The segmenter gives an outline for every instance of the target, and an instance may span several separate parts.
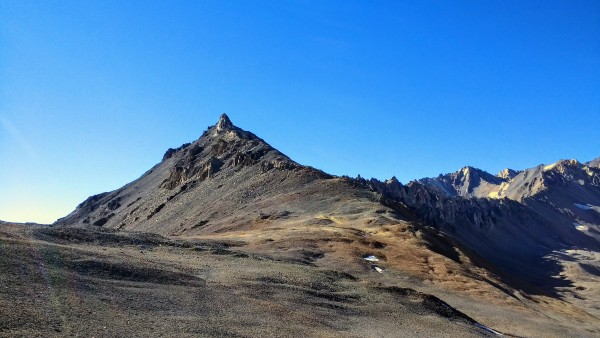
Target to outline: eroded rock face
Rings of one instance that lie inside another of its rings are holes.
[[[184,149],[192,143],[186,143],[184,144],[178,148],[169,148],[165,153],[163,157],[162,161],[164,161],[170,158],[176,153],[183,150]]]
[[[234,126],[227,115],[226,114],[222,114],[217,124],[216,125],[216,129],[217,131],[221,131],[226,129],[230,129],[234,128]]]
[[[187,182],[192,180],[201,182],[216,175],[222,170],[229,168],[239,168],[258,165],[264,170],[277,169],[292,169],[298,166],[295,163],[254,135],[238,128],[232,124],[227,115],[223,114],[216,125],[204,136],[195,142],[175,152],[179,156],[175,157],[175,165],[170,170],[169,176],[160,186],[171,190]]]
[[[206,160],[194,162],[187,158],[184,160],[179,162],[171,172],[169,176],[161,185],[161,187],[172,190],[190,180],[195,179],[201,182],[218,172],[223,164],[224,163],[216,157],[211,157]]]
[[[518,171],[511,169],[507,168],[505,169],[504,169],[497,174],[498,177],[504,180],[509,180],[513,178],[520,173]]]
[[[496,190],[499,185],[507,180],[498,176],[494,176],[482,170],[467,166],[456,172],[450,174],[440,175],[435,178],[425,178],[418,181],[421,183],[433,187],[440,190],[445,194],[451,196],[476,197],[488,197],[489,193]],[[485,194],[487,196],[481,196]]]
[[[362,184],[381,193],[384,198],[409,208],[415,215],[416,219],[451,235],[489,261],[508,269],[521,269],[520,273],[532,276],[544,274],[543,268],[558,274],[560,269],[548,268],[545,256],[555,251],[576,247],[597,251],[600,247],[600,172],[597,168],[572,160],[562,160],[550,165],[542,165],[519,172],[506,170],[495,176],[467,166],[455,173],[421,180],[404,185],[393,179],[386,181],[356,179]],[[522,263],[527,259],[540,263],[533,267]]]

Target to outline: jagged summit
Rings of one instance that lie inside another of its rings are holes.
[[[600,157],[599,157],[585,163],[587,166],[592,167],[600,168]]]
[[[493,175],[483,170],[470,166],[466,166],[455,172],[447,174],[441,174],[435,178],[426,178],[418,180],[419,183],[431,186],[442,191],[447,195],[454,196],[461,196],[472,197],[477,195],[483,190],[487,191],[490,185],[502,184],[503,179]]]
[[[216,125],[216,127],[217,131],[221,131],[226,129],[230,129],[234,128],[234,125],[233,124],[227,115],[228,114],[223,113],[220,117]]]
[[[559,172],[563,173],[568,170],[577,169],[579,169],[582,165],[578,160],[574,159],[563,159],[549,165],[544,166],[544,171],[553,170],[559,171]]]
[[[506,169],[501,170],[496,176],[503,179],[508,180],[512,179],[513,178],[521,172],[519,171],[508,168],[504,168]]]
[[[396,176],[392,176],[392,177],[385,181],[387,185],[388,184],[398,184],[400,183]]]

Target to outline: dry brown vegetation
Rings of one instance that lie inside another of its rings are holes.
[[[474,325],[478,322],[509,335],[526,336],[593,336],[599,332],[598,321],[578,308],[561,301],[542,297],[523,297],[498,281],[485,270],[472,265],[463,253],[458,252],[459,261],[431,252],[424,243],[422,231],[413,232],[408,224],[357,227],[350,223],[314,225],[302,222],[296,225],[270,227],[265,223],[258,229],[186,238],[167,238],[152,234],[119,232],[99,228],[43,227],[4,224],[0,229],[0,269],[0,336],[170,336],[309,336],[330,337],[433,336],[439,337],[476,336],[490,334]],[[369,254],[377,255],[382,261],[366,262],[363,257]],[[373,271],[373,263],[383,268],[383,274]]]

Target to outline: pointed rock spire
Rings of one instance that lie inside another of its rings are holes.
[[[516,176],[519,172],[515,170],[508,168],[506,168],[499,172],[496,176],[503,179],[508,180],[510,180]]]
[[[228,116],[224,113],[225,114],[222,114],[216,126],[217,127],[217,131],[220,131],[226,129],[230,129],[234,127]]]
[[[398,184],[400,183],[398,179],[397,180],[396,176],[393,176],[384,182],[387,184]]]

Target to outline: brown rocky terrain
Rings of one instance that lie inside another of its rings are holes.
[[[0,247],[6,254],[0,257],[0,336],[378,336],[481,336],[502,333],[509,336],[592,337],[600,334],[597,238],[570,225],[568,229],[530,204],[511,198],[489,198],[493,187],[516,180],[522,173],[511,171],[495,176],[471,168],[446,180],[402,184],[395,179],[383,181],[336,177],[296,163],[253,134],[236,127],[224,114],[216,125],[208,129],[197,141],[166,151],[163,160],[138,179],[115,191],[92,196],[51,227],[0,223]],[[582,165],[582,170],[594,172],[593,166]]]
[[[361,268],[354,275],[309,264],[262,255],[250,254],[236,247],[246,244],[211,240],[174,240],[156,235],[118,232],[91,228],[60,228],[24,227],[20,225],[3,225],[0,234],[4,253],[0,259],[2,289],[0,293],[0,336],[36,337],[91,336],[101,337],[194,336],[268,336],[273,337],[296,336],[411,336],[416,333],[431,336],[479,336],[488,334],[475,321],[438,298],[409,288],[387,285],[367,277],[370,273]]]

